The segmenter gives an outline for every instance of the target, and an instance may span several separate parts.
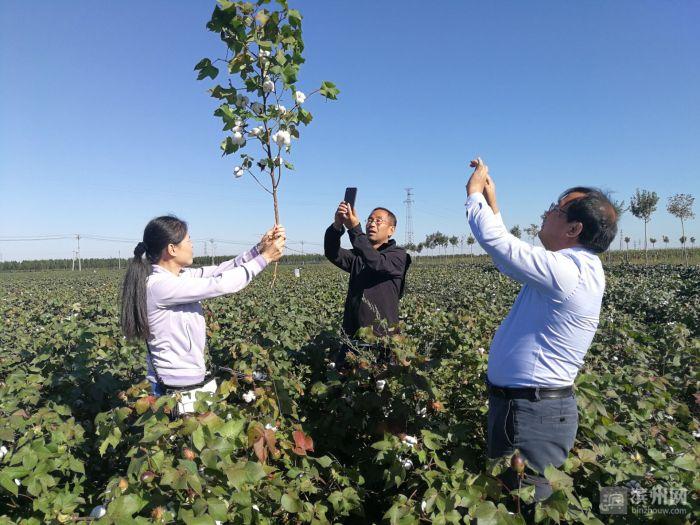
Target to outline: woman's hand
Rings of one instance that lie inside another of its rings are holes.
[[[264,257],[268,263],[278,261],[283,254],[286,240],[286,231],[283,225],[276,225],[266,232],[258,245],[258,252]]]

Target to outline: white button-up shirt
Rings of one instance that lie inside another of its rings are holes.
[[[605,283],[605,278],[601,261],[597,255],[581,246],[554,252],[528,244],[508,232],[499,213],[495,215],[481,193],[474,193],[467,199],[467,217],[474,236],[481,246],[491,256],[498,270],[524,284],[509,314],[498,328],[490,348],[488,364],[488,379],[494,385],[506,387],[560,387],[572,385],[597,329]]]

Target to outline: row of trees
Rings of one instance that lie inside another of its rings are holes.
[[[624,201],[620,203],[616,206],[619,216],[628,210],[637,218],[644,222],[644,240],[645,260],[648,260],[647,249],[648,251],[647,241],[651,242],[653,247],[657,241],[655,238],[648,238],[647,233],[647,226],[651,221],[652,215],[656,212],[659,198],[656,192],[638,188],[635,193],[631,198],[629,206],[625,207]],[[685,233],[684,225],[686,220],[694,218],[693,205],[695,197],[690,194],[679,193],[669,197],[666,208],[669,213],[681,221],[682,234],[679,240],[686,256],[685,250],[688,239]],[[668,244],[669,240],[668,236],[663,235],[662,239],[665,244]],[[629,236],[623,239],[628,247],[630,240]],[[695,238],[691,237],[690,242],[694,246]]]
[[[659,197],[655,192],[641,189],[637,189],[630,199],[630,203],[627,207],[624,201],[613,201],[619,218],[627,211],[644,222],[644,240],[645,260],[647,257],[647,241],[651,243],[653,248],[658,241],[655,237],[647,237],[647,226],[657,208]],[[681,221],[682,234],[679,240],[685,253],[686,244],[689,240],[694,248],[696,238],[692,236],[688,238],[685,233],[685,221],[695,217],[693,210],[694,195],[680,193],[669,197],[666,210]],[[404,246],[410,252],[420,253],[425,249],[443,248],[446,254],[448,246],[452,246],[453,252],[459,244],[463,248],[465,240],[472,252],[475,239],[471,234],[467,237],[448,236],[439,231],[426,235],[425,241],[415,244],[410,242]],[[511,234],[520,239],[525,233],[533,245],[538,235],[540,227],[533,223],[523,230],[517,224],[510,229]],[[662,242],[667,245],[670,241],[669,236],[663,235]],[[631,238],[627,236],[623,239],[628,249]]]

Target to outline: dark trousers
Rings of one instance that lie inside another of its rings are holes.
[[[558,399],[542,399],[537,401],[526,399],[508,399],[490,394],[489,398],[487,454],[489,458],[498,458],[512,455],[517,448],[530,469],[522,482],[522,487],[535,484],[535,498],[539,501],[546,499],[552,492],[551,486],[543,475],[546,465],[561,467],[573,446],[578,426],[578,414],[575,396]],[[519,488],[517,474],[509,468],[502,476],[502,481],[511,490]]]

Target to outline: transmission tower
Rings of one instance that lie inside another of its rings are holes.
[[[73,262],[72,266],[72,270],[76,269],[75,268],[75,262],[77,258],[78,266],[78,271],[82,270],[81,258],[80,253],[80,235],[76,233],[75,237],[76,241],[76,248],[74,252]]]
[[[406,208],[405,245],[413,244],[413,229],[412,206],[414,202],[412,190],[414,188],[405,188],[406,194],[406,200],[404,201]]]

